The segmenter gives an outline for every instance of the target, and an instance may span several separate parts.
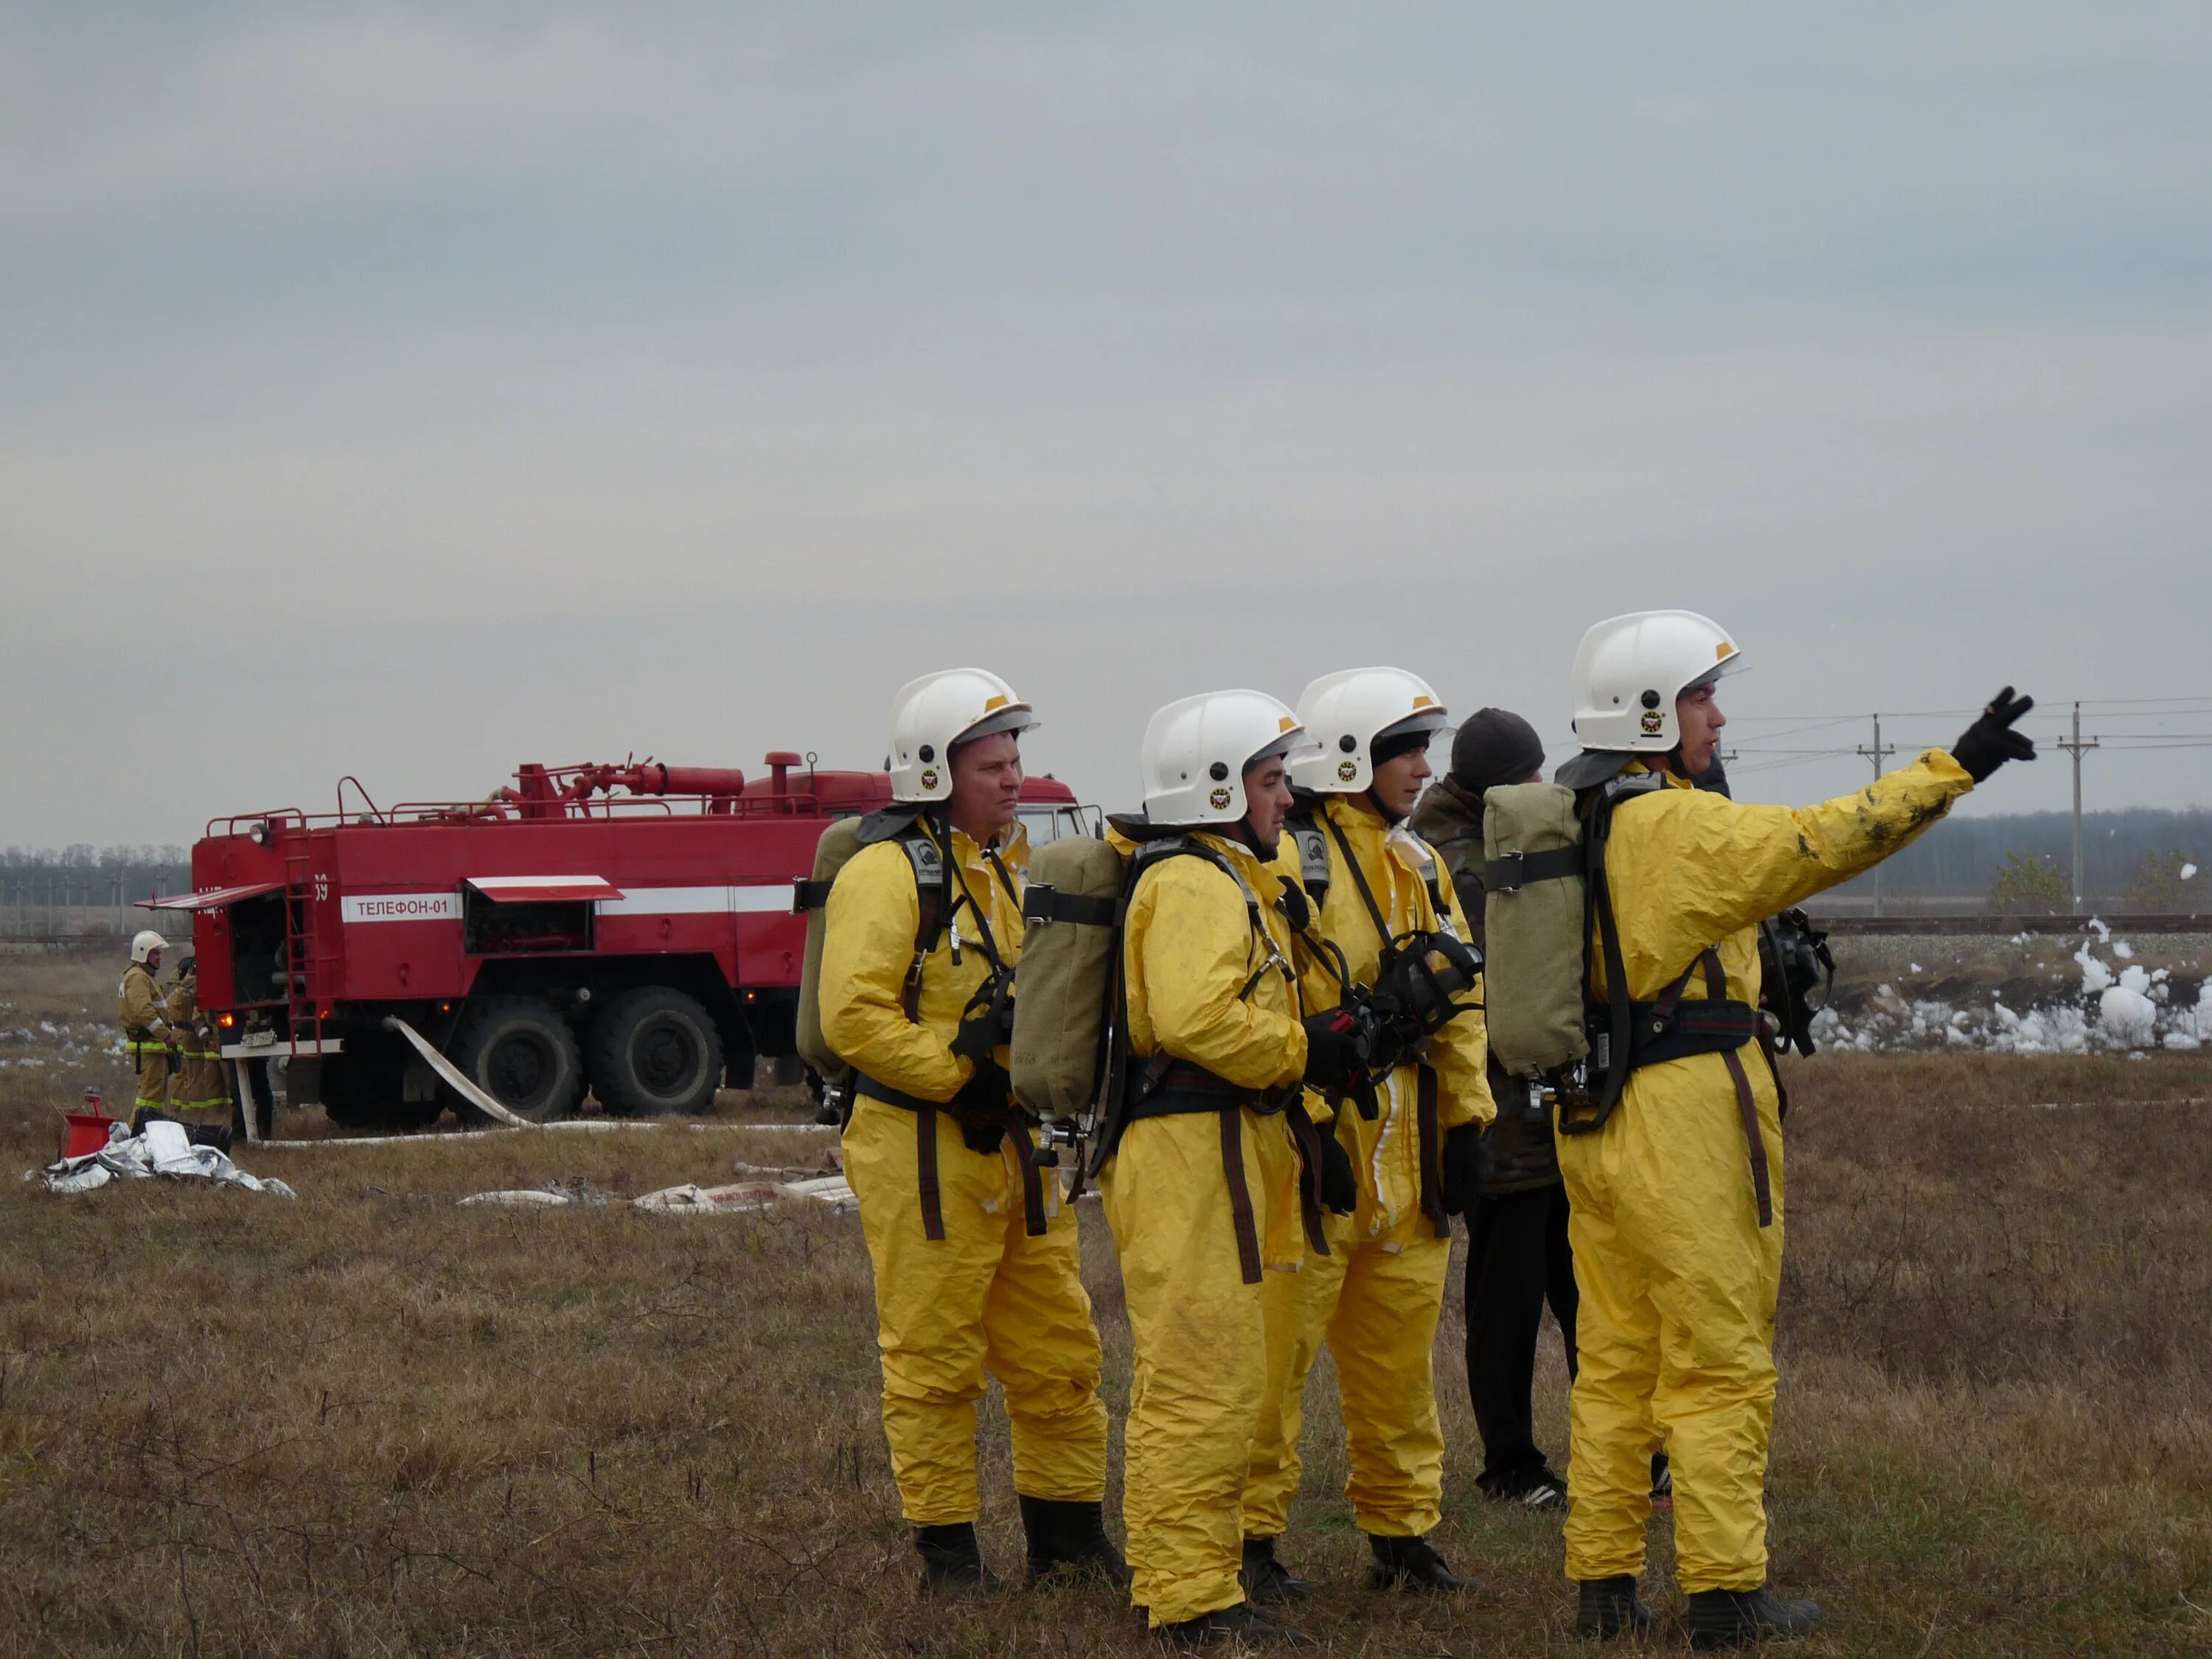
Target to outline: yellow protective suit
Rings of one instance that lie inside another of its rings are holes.
[[[169,991],[164,1011],[178,1042],[181,1063],[173,1082],[170,1109],[176,1111],[229,1111],[232,1103],[215,1033],[198,1014],[196,975],[187,974]]]
[[[1269,1410],[1256,1441],[1243,1522],[1248,1536],[1269,1539],[1283,1534],[1299,1480],[1303,1389],[1324,1334],[1335,1358],[1351,1464],[1346,1494],[1362,1532],[1391,1538],[1425,1535],[1440,1520],[1443,1443],[1433,1389],[1432,1352],[1452,1243],[1422,1211],[1417,1067],[1395,1070],[1378,1089],[1379,1116],[1369,1121],[1348,1099],[1322,1131],[1340,1136],[1359,1176],[1359,1203],[1352,1216],[1326,1218],[1330,1255],[1310,1258],[1300,1274],[1270,1278],[1266,1287]],[[1440,925],[1419,861],[1426,847],[1413,838],[1391,842],[1384,819],[1360,797],[1327,796],[1322,810],[1345,836],[1395,937],[1413,929],[1435,931]],[[1430,1058],[1438,1078],[1438,1133],[1465,1122],[1490,1123],[1497,1111],[1487,1084],[1485,1018],[1478,1007],[1455,1018],[1431,1040]],[[1374,984],[1382,940],[1334,838],[1323,826],[1331,876],[1315,930],[1341,949],[1355,982]],[[1297,952],[1304,1006],[1316,1010],[1338,1005],[1342,989],[1319,952],[1302,945]],[[1438,881],[1455,932],[1468,936],[1446,877]],[[1287,837],[1275,873],[1297,879],[1299,861]]]
[[[1242,1510],[1253,1442],[1267,1407],[1263,1287],[1247,1276],[1224,1158],[1242,1158],[1255,1240],[1264,1267],[1295,1273],[1303,1253],[1297,1154],[1284,1116],[1244,1107],[1141,1119],[1130,1124],[1101,1177],[1105,1209],[1117,1246],[1133,1346],[1133,1378],[1126,1437],[1125,1512],[1133,1605],[1148,1607],[1154,1629],[1241,1603]],[[1302,1077],[1307,1046],[1288,962],[1289,938],[1271,870],[1242,845],[1206,834],[1192,838],[1224,857],[1262,904],[1261,938],[1238,881],[1198,857],[1168,857],[1140,878],[1131,900],[1123,946],[1132,1067],[1162,1052],[1194,1063],[1260,1097]]]
[[[978,1517],[975,1408],[989,1371],[1003,1384],[1011,1422],[1017,1492],[1055,1501],[1097,1502],[1104,1497],[1107,1413],[1097,1394],[1102,1355],[1079,1272],[1076,1219],[1047,1172],[1045,1235],[1027,1235],[1020,1164],[1011,1138],[988,1154],[970,1150],[954,1116],[860,1097],[843,1136],[844,1170],[858,1199],[876,1283],[884,1425],[906,1520],[919,1527],[967,1522]],[[1010,967],[1024,938],[1018,893],[1027,845],[1018,825],[1004,850],[989,855],[962,833],[951,831],[956,902],[922,968],[917,1021],[908,1021],[902,1000],[921,910],[912,866],[898,844],[883,842],[859,852],[838,875],[827,904],[821,989],[824,1036],[864,1076],[921,1101],[948,1102],[973,1075],[974,1063],[949,1051],[962,1012],[989,970],[978,936],[986,929]],[[922,1195],[923,1149],[932,1151],[942,1237],[929,1237]]]
[[[1601,1130],[1558,1138],[1579,1297],[1566,1571],[1577,1582],[1638,1573],[1644,1563],[1651,1453],[1663,1442],[1672,1456],[1678,1577],[1683,1591],[1756,1589],[1768,1576],[1764,1489],[1776,1377],[1771,1345],[1784,1237],[1783,1139],[1772,1074],[1755,1041],[1734,1055],[1748,1077],[1765,1152],[1773,1224],[1760,1227],[1740,1102],[1726,1054],[1703,1054],[1638,1068]],[[1972,783],[1946,752],[1936,750],[1856,793],[1800,810],[1738,804],[1670,777],[1671,788],[1622,802],[1613,817],[1606,863],[1632,997],[1651,1000],[1708,947],[1717,946],[1730,999],[1756,1003],[1760,986],[1755,924],[1872,866],[1934,823]],[[1692,976],[1686,1000],[1706,995],[1702,975]]]
[[[166,1109],[168,1104],[173,1031],[167,1018],[167,1001],[158,989],[154,975],[144,964],[134,962],[126,967],[118,986],[118,1020],[122,1027],[125,1052],[135,1072],[135,1109]]]

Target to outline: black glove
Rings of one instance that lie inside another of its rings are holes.
[[[960,1126],[963,1144],[972,1152],[987,1156],[997,1153],[1000,1150],[1006,1133],[1004,1127],[1000,1123],[963,1121]]]
[[[1482,1127],[1470,1123],[1457,1126],[1447,1133],[1442,1153],[1443,1203],[1446,1214],[1468,1214],[1484,1194],[1489,1176],[1491,1158],[1488,1139]]]
[[[975,1063],[973,1074],[948,1103],[972,1114],[1004,1112],[1011,1102],[1011,1082],[1008,1072],[987,1056]]]
[[[2009,760],[2033,760],[2037,755],[2032,739],[2011,728],[2034,706],[2033,697],[2014,697],[2013,686],[2008,685],[1986,706],[1982,714],[1951,747],[1952,756],[1978,785]]]
[[[969,1005],[948,1047],[952,1054],[975,1062],[979,1069],[991,1062],[996,1049],[1009,1040],[1008,1023],[1001,1003],[995,1000],[986,1000]]]
[[[1357,1207],[1358,1191],[1357,1176],[1349,1154],[1331,1127],[1322,1127],[1319,1138],[1321,1152],[1318,1183],[1321,1203],[1325,1209],[1339,1215],[1351,1214]]]
[[[1372,1045],[1370,1027],[1351,1008],[1340,1007],[1307,1017],[1303,1023],[1308,1041],[1308,1052],[1304,1075],[1306,1083],[1323,1090],[1341,1090],[1356,1073],[1363,1070]]]

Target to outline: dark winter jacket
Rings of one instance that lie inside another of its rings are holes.
[[[1440,775],[1423,795],[1410,818],[1409,826],[1434,848],[1450,878],[1457,899],[1479,947],[1484,941],[1482,797]],[[1493,1167],[1486,1190],[1498,1194],[1538,1189],[1561,1182],[1548,1115],[1540,1106],[1530,1110],[1526,1084],[1506,1075],[1492,1060],[1488,1077],[1498,1106],[1498,1119],[1489,1133]]]

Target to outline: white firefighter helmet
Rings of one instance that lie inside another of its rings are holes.
[[[1243,770],[1258,762],[1276,757],[1292,757],[1311,744],[1294,711],[1273,696],[1248,689],[1195,695],[1164,706],[1151,717],[1143,739],[1140,761],[1146,818],[1154,825],[1190,826],[1232,823],[1245,817],[1248,805],[1243,783]]]
[[[1581,749],[1621,753],[1666,753],[1681,740],[1674,702],[1679,696],[1743,666],[1741,653],[1720,625],[1701,614],[1682,610],[1658,610],[1618,616],[1590,627],[1579,645],[1572,666],[1573,729]]]
[[[1291,768],[1291,782],[1299,789],[1321,793],[1362,792],[1372,783],[1376,744],[1409,736],[1430,737],[1449,726],[1449,713],[1425,679],[1393,666],[1342,671],[1321,677],[1308,685],[1299,700],[1296,714],[1317,748],[1303,755]]]
[[[133,937],[131,950],[131,962],[143,964],[147,963],[154,954],[167,949],[167,942],[162,935],[152,930],[142,930]]]
[[[893,707],[890,773],[893,800],[913,805],[945,800],[951,793],[950,753],[957,744],[1001,732],[1021,733],[1038,726],[1030,705],[1018,698],[1006,680],[981,669],[963,668],[936,672],[910,681],[897,692]]]

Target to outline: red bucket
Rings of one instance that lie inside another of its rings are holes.
[[[61,1156],[65,1159],[77,1158],[102,1150],[108,1145],[110,1127],[116,1121],[97,1114],[65,1113],[66,1132]]]

